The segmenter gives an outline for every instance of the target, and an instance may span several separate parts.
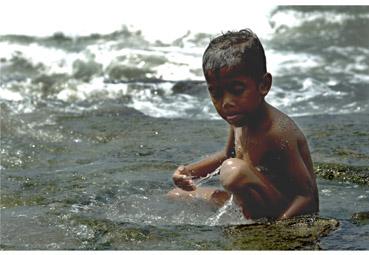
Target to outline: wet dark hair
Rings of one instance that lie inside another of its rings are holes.
[[[241,66],[243,74],[247,75],[257,81],[260,81],[263,75],[267,72],[266,65],[266,59],[263,47],[257,35],[249,29],[244,29],[237,32],[232,32],[230,31],[215,38],[210,42],[203,55],[203,71],[206,78],[206,72],[211,70],[217,72],[223,67],[227,67],[231,68]]]

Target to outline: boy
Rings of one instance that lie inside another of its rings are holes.
[[[203,70],[212,102],[220,116],[229,124],[229,133],[228,140],[224,149],[198,162],[184,166],[179,166],[172,176],[177,188],[168,193],[172,197],[188,198],[192,197],[201,198],[222,205],[233,194],[236,202],[241,208],[245,217],[255,219],[264,217],[276,219],[284,219],[303,214],[317,213],[319,209],[318,192],[311,158],[307,142],[303,134],[294,122],[287,116],[266,102],[264,98],[268,93],[272,84],[272,75],[266,71],[266,62],[264,50],[257,36],[250,30],[242,30],[238,32],[229,32],[212,40],[203,56]],[[194,184],[193,179],[205,176],[220,167],[220,182],[225,190],[220,190],[208,187],[201,187],[197,188]]]

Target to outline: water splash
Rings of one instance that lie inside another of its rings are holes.
[[[220,166],[217,168],[212,172],[210,172],[210,173],[203,177],[198,178],[198,177],[193,178],[194,181],[196,186],[198,187],[207,182],[213,177],[220,174],[220,172],[221,166]]]
[[[205,225],[214,226],[218,224],[219,224],[220,218],[232,207],[233,203],[233,194],[232,194],[229,199],[230,200],[227,200],[225,204],[217,211],[215,215],[209,218],[208,219],[205,223]]]

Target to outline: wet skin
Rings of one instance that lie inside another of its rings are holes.
[[[317,188],[308,146],[304,135],[293,121],[287,116],[272,106],[265,102],[264,98],[269,92],[272,82],[272,76],[267,72],[259,82],[243,74],[240,70],[225,67],[215,72],[209,71],[205,74],[211,99],[218,113],[229,125],[230,129],[227,144],[223,150],[198,162],[184,166],[180,166],[173,175],[174,182],[179,188],[170,192],[169,196],[184,197],[199,197],[222,205],[232,193],[236,201],[241,207],[246,218],[256,218],[267,217],[281,219],[303,214],[317,212],[319,208]],[[218,167],[221,166],[220,181],[225,191],[216,190],[208,188],[196,188],[192,181],[193,176],[197,177],[204,176]],[[234,158],[230,158],[234,152]]]

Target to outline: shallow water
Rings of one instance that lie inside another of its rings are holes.
[[[335,249],[368,250],[368,244],[369,224],[364,225],[356,224],[351,220],[351,217],[354,212],[368,211],[369,205],[369,190],[367,186],[361,186],[350,183],[342,183],[333,181],[319,180],[318,183],[320,198],[320,215],[331,218],[335,218],[340,220],[340,227],[337,231],[322,239],[321,244],[325,249],[330,249],[337,250]]]
[[[201,202],[192,203],[172,201],[164,195],[173,188],[171,176],[178,164],[195,160],[222,147],[227,129],[222,121],[176,120],[150,118],[129,109],[115,108],[108,104],[110,109],[78,113],[50,111],[50,108],[42,108],[37,112],[25,114],[20,118],[8,116],[3,123],[6,136],[2,136],[1,201],[1,244],[3,249],[231,249],[228,236],[224,232],[229,226],[253,223],[244,219],[238,208],[233,205],[226,208],[223,215],[219,209]],[[321,240],[321,247],[329,249],[368,249],[365,237],[368,232],[368,225],[354,224],[350,219],[353,212],[368,211],[368,193],[367,186],[318,179],[321,213],[321,217],[336,218],[341,222],[340,229]],[[343,139],[327,145],[324,139],[337,136],[349,125],[358,121],[357,128],[367,125],[367,115],[343,115],[336,120],[337,129],[331,130],[330,136],[318,140],[312,139],[313,157],[321,159],[337,158],[339,162],[347,163],[350,159],[335,156],[327,147],[342,146],[348,142]],[[316,116],[295,119],[304,126],[308,138],[315,138],[316,132],[310,125],[317,129]],[[333,122],[327,115],[318,125],[324,130]],[[204,184],[219,186],[218,177],[214,177]],[[349,140],[354,144],[356,137],[352,136]],[[11,129],[9,125],[14,122],[18,124]]]
[[[41,183],[51,183],[47,176],[38,176],[36,181],[28,180],[28,185],[34,188],[23,189],[18,205],[3,205],[1,212],[2,222],[2,248],[9,249],[228,249],[227,240],[223,231],[226,226],[252,223],[244,219],[237,207],[233,205],[223,208],[223,214],[216,208],[202,202],[190,203],[169,200],[163,195],[173,187],[169,180],[170,171],[144,170],[137,172],[124,171],[121,167],[101,166],[95,172],[92,165],[88,171],[77,174],[62,172],[54,174],[53,178],[56,188],[44,192]],[[349,221],[353,212],[368,210],[368,191],[366,187],[323,180],[318,181],[321,203],[320,216],[339,219],[341,226],[336,232],[321,240],[321,248],[326,249],[367,249],[368,225],[360,226]]]

